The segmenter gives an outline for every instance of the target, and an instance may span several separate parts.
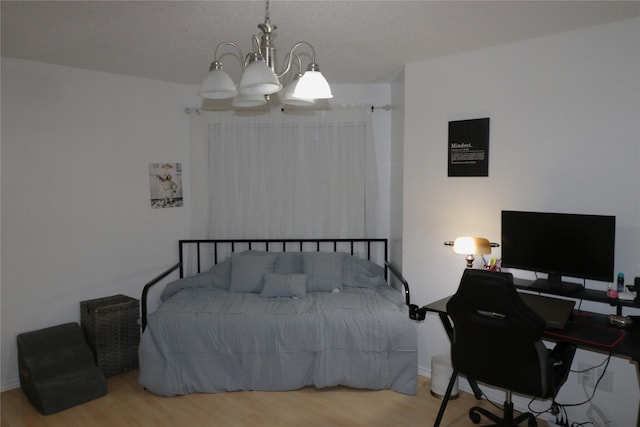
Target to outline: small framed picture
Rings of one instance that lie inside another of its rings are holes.
[[[182,168],[181,163],[149,163],[151,207],[155,209],[163,208],[178,207],[183,206],[182,175]]]
[[[451,121],[449,123],[448,136],[448,177],[488,177],[489,147],[489,118],[480,118],[478,119]]]

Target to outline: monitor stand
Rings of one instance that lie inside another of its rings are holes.
[[[561,280],[561,275],[549,274],[547,279],[538,279],[531,283],[528,289],[556,294],[569,295],[577,293],[583,290],[584,288],[580,283],[566,282]]]

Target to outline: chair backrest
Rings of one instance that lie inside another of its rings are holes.
[[[547,382],[547,350],[541,340],[544,329],[544,320],[530,309],[519,297],[510,273],[495,272],[482,270],[466,269],[463,275],[457,292],[452,296],[447,305],[447,311],[454,324],[454,336],[451,354],[453,366],[460,373],[471,379],[516,392],[534,396],[546,397],[550,391]]]

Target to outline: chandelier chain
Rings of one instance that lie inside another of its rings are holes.
[[[269,0],[265,0],[265,22],[270,23],[269,6]]]

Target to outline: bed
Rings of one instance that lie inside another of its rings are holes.
[[[396,269],[387,263],[387,239],[336,239],[328,240],[286,239],[282,240],[180,240],[179,245],[179,262],[144,286],[142,298],[142,334],[139,350],[140,384],[155,394],[170,396],[201,392],[212,393],[242,390],[261,390],[284,391],[311,386],[322,388],[340,385],[362,389],[391,389],[404,394],[415,395],[417,382],[417,325],[408,317],[409,287]],[[161,303],[153,313],[147,313],[149,289],[159,283],[166,283],[160,296]],[[399,289],[391,286],[388,271],[398,276]],[[176,270],[180,278],[167,283],[164,279]],[[193,270],[194,274],[184,278],[187,269]]]

